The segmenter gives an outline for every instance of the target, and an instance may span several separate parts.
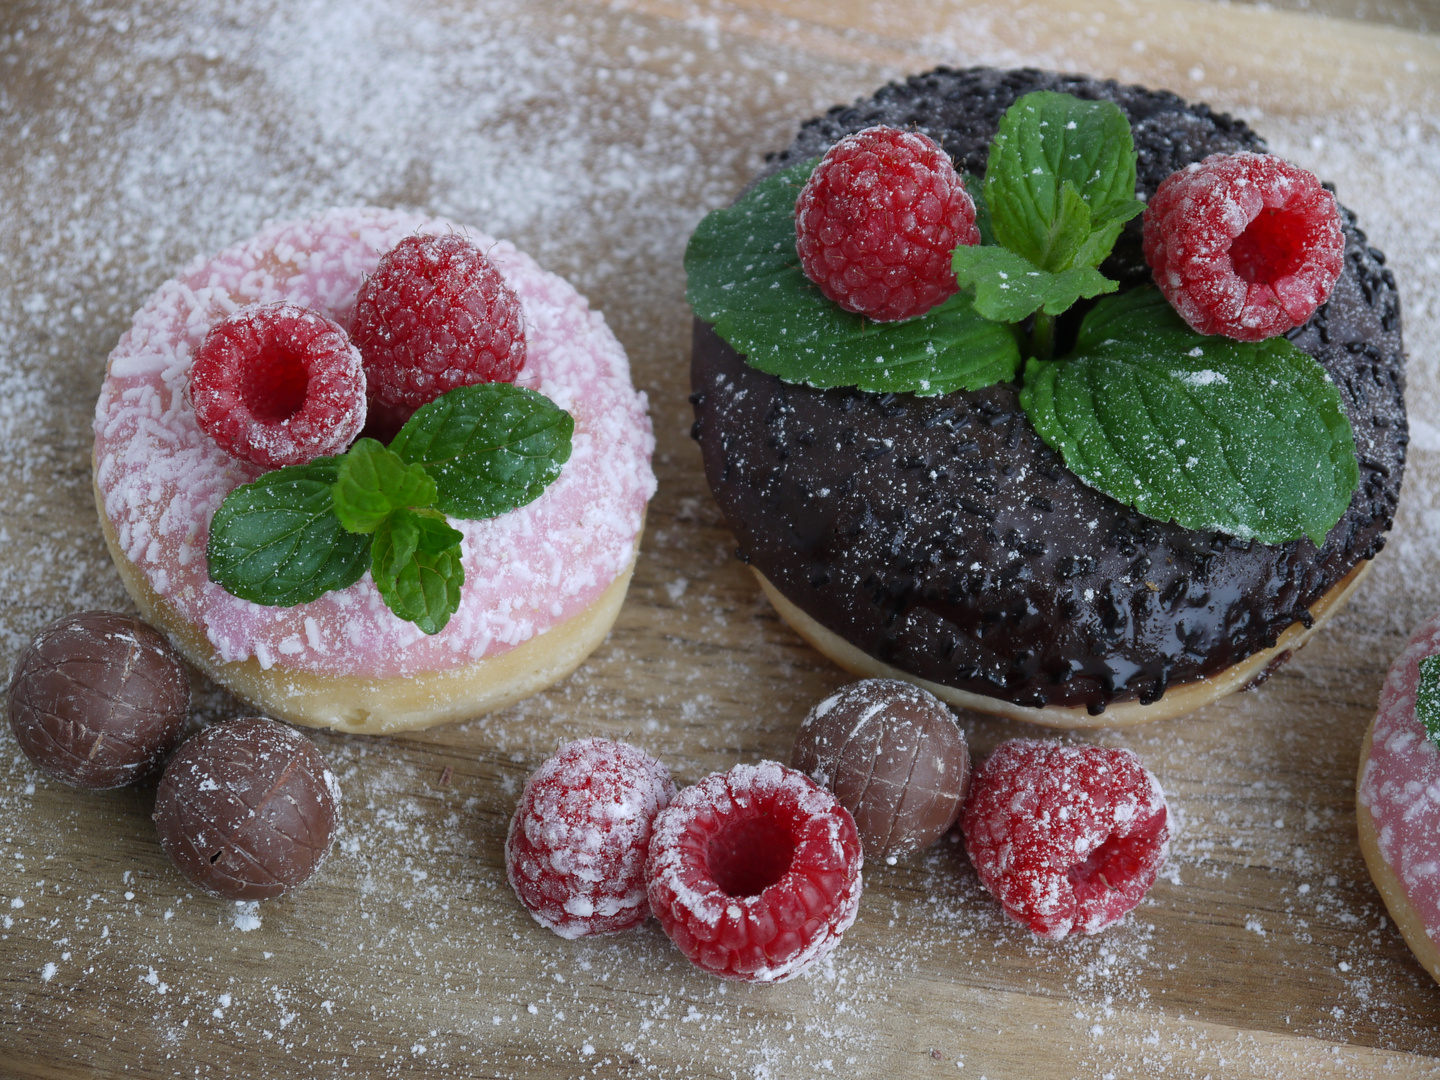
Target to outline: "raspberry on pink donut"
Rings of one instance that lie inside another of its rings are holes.
[[[1108,927],[1137,905],[1154,881],[1168,853],[1168,811],[1158,782],[1129,750],[1014,739],[1001,744],[975,773],[962,819],[966,850],[984,885],[998,899],[1007,914],[1040,936],[1057,939],[1076,932],[1090,934]]]
[[[513,382],[527,355],[522,303],[478,245],[466,237],[452,234],[407,236],[382,257],[374,273],[360,286],[351,334],[364,360],[373,424],[386,436],[399,429],[414,411],[452,389],[482,382]]]
[[[563,745],[528,779],[510,826],[505,845],[507,878],[521,901],[539,923],[566,939],[620,932],[643,922],[651,912],[646,896],[645,865],[654,819],[675,798],[676,788],[666,767],[639,749],[625,743],[590,737]]]
[[[360,354],[341,327],[314,310],[285,302],[247,306],[215,324],[196,353],[188,389],[198,425],[229,453],[267,469],[302,464],[318,457],[341,453],[361,431],[366,417],[366,387]]]
[[[1178,171],[1162,182],[1144,212],[1144,253],[1161,291],[1191,327],[1201,334],[1221,334],[1243,341],[1261,341],[1302,325],[1330,295],[1342,270],[1345,243],[1335,199],[1314,175],[1276,156],[1247,152],[1215,154]]]
[[[862,885],[860,841],[851,815],[830,794],[803,774],[770,761],[713,774],[682,792],[656,820],[646,869],[650,906],[667,934],[691,961],[712,974],[739,981],[773,983],[792,979],[834,948],[857,914]]]

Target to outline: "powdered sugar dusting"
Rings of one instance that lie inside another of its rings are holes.
[[[477,234],[476,240],[520,297],[526,313],[528,354],[516,383],[536,390],[571,412],[576,422],[572,455],[556,481],[536,501],[494,519],[453,523],[464,533],[461,605],[444,631],[429,637],[389,611],[370,577],[307,604],[270,608],[240,600],[209,580],[203,556],[210,518],[231,489],[262,471],[223,452],[201,431],[185,390],[194,352],[216,320],[246,305],[286,301],[342,322],[349,320],[361,279],[398,240],[415,232],[442,234],[457,228],[446,221],[384,210],[335,210],[305,221],[282,224],[191,268],[159,289],[118,344],[96,409],[96,480],[121,549],[160,595],[205,632],[222,661],[259,657],[262,666],[341,675],[393,676],[448,668],[502,652],[581,612],[629,565],[655,480],[648,464],[653,442],[643,396],[631,390],[627,358],[601,318],[561,279],[543,271],[512,245]]]
[[[507,236],[590,296],[627,348],[654,407],[662,479],[630,601],[609,643],[575,676],[505,712],[410,740],[315,736],[347,791],[347,818],[323,873],[294,900],[261,906],[262,927],[239,933],[230,906],[190,893],[155,846],[146,789],[87,799],[42,778],[10,748],[0,759],[0,966],[7,978],[0,1048],[35,1049],[61,1069],[114,1054],[113,1035],[130,1041],[129,1071],[149,1075],[456,1076],[915,1076],[1058,1075],[1089,1080],[1418,1076],[1434,1071],[1437,990],[1391,927],[1355,849],[1350,779],[1383,672],[1415,625],[1440,607],[1440,444],[1417,425],[1392,542],[1349,608],[1266,685],[1186,719],[1100,738],[1136,749],[1164,783],[1172,814],[1172,857],[1141,907],[1102,934],[1044,942],[1005,917],[952,841],[866,875],[866,897],[843,945],[788,985],[746,988],[698,973],[651,922],[623,935],[568,943],[533,923],[506,885],[499,852],[524,779],[562,740],[602,733],[642,742],[683,780],[785,752],[804,713],[847,680],[779,625],[742,566],[695,465],[684,367],[689,332],[678,269],[685,238],[703,211],[723,204],[805,117],[936,62],[1039,64],[1163,86],[1245,116],[1283,154],[1333,182],[1396,273],[1403,297],[1411,420],[1440,417],[1440,218],[1413,208],[1440,205],[1440,137],[1432,95],[1403,64],[1429,64],[1434,39],[1409,38],[1384,87],[1347,81],[1348,65],[1315,67],[1307,20],[1276,50],[1243,34],[1205,36],[1220,16],[1248,26],[1249,6],[1170,3],[1043,9],[986,2],[922,6],[936,21],[915,26],[913,4],[807,5],[804,18],[766,20],[761,4],[335,0],[100,3],[20,6],[5,26],[0,122],[8,258],[0,266],[0,456],[12,495],[0,509],[0,638],[11,658],[34,630],[65,611],[127,604],[89,506],[90,421],[105,358],[143,300],[179,266],[280,220],[356,202],[412,208]],[[966,737],[981,755],[1021,728],[962,714]],[[1180,46],[1207,54],[1167,67],[1175,12],[1198,30]],[[206,719],[235,714],[235,702],[201,682],[195,708]],[[1248,972],[1274,978],[1274,994],[1230,994]],[[1298,98],[1292,73],[1321,70],[1327,90]],[[884,25],[826,36],[831,12]]]

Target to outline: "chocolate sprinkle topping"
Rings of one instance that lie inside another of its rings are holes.
[[[1396,508],[1408,441],[1398,295],[1393,276],[1343,206],[1346,266],[1330,300],[1288,337],[1325,367],[1339,388],[1355,434],[1362,480],[1350,507],[1318,550],[1308,538],[1273,547],[1153,520],[1082,484],[1040,439],[1020,408],[1015,384],[928,398],[789,385],[752,368],[705,323],[696,322],[692,368],[696,427],[709,483],[739,542],[739,553],[805,612],[870,655],[925,679],[1025,706],[1083,706],[1096,715],[1118,700],[1157,701],[1169,687],[1207,677],[1273,645],[1288,625],[1310,621],[1309,607],[1359,563],[1381,550]],[[884,88],[872,98],[807,122],[791,147],[770,159],[767,172],[815,156],[847,133],[878,123],[918,129],[937,140],[963,170],[982,175],[991,138],[1005,109],[1024,93],[1045,88],[1116,102],[1130,117],[1138,154],[1138,186],[1146,198],[1170,172],[1211,153],[1266,149],[1244,123],[1164,92],[1039,70],[941,69]],[[1128,285],[1148,281],[1136,218],[1101,269]],[[1075,309],[1057,327],[1057,348],[1068,348],[1083,310]]]

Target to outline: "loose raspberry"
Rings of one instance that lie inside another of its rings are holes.
[[[1163,181],[1144,212],[1144,251],[1158,287],[1190,326],[1201,334],[1222,334],[1243,341],[1263,341],[1304,323],[1329,297],[1343,267],[1344,239],[1335,199],[1311,173],[1272,155],[1243,152],[1229,155],[1216,154],[1175,173]]]
[[[1154,880],[1167,855],[1169,835],[1166,803],[1158,783],[1130,750],[1020,740],[1004,742],[975,774],[961,822],[967,851],[981,879],[1009,915],[1041,936],[1058,939],[1073,932],[1094,933],[1112,924],[1137,905]]]
[[[861,891],[861,846],[851,815],[828,793],[803,774],[771,761],[755,765],[740,765],[723,774],[713,774],[683,792],[656,820],[646,871],[650,904],[665,931],[691,961],[714,975],[743,981],[767,983],[787,981],[830,952],[856,917]]]
[[[839,306],[878,321],[895,321],[919,316],[959,291],[950,260],[956,246],[979,244],[974,205],[946,153],[926,135],[874,126],[843,138],[830,149],[809,177],[797,201],[795,215],[798,252],[805,275]]]
[[[667,769],[635,746],[591,737],[561,746],[527,781],[509,829],[505,848],[507,876],[517,895],[538,922],[566,939],[623,931],[642,922],[650,914],[646,896],[645,864],[654,818],[673,800],[676,790]]]
[[[294,465],[343,451],[362,429],[366,416],[366,390],[361,358],[342,327],[313,310],[285,303],[246,306],[212,327],[196,354],[190,376],[189,393],[199,426],[229,453],[267,468]]]
[[[513,382],[524,362],[526,349],[521,301],[477,245],[459,235],[407,236],[381,259],[375,273],[360,287],[351,334],[364,359],[374,427],[396,431],[415,410],[456,387],[488,382]]]

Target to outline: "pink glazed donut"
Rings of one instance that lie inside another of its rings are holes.
[[[1370,873],[1402,935],[1423,966],[1440,982],[1440,799],[1440,748],[1429,739],[1415,712],[1420,661],[1440,652],[1440,618],[1439,614],[1421,626],[1391,668],[1380,696],[1379,710],[1364,740],[1357,781],[1357,820],[1361,848]]]
[[[616,617],[633,571],[647,503],[657,485],[649,463],[654,445],[645,396],[632,387],[627,356],[603,320],[572,287],[508,243],[468,231],[522,300],[528,355],[515,383],[542,393],[574,416],[573,450],[559,477],[534,502],[490,520],[450,522],[464,533],[462,605],[442,632],[431,637],[388,611],[368,573],[353,586],[293,607],[266,607],[238,599],[208,579],[205,553],[210,519],[228,493],[264,471],[225,452],[199,428],[186,391],[193,355],[213,324],[245,304],[283,301],[312,307],[345,327],[350,324],[359,285],[385,252],[408,234],[453,232],[450,222],[390,210],[349,208],[328,211],[308,220],[276,225],[210,259],[195,262],[148,299],[110,356],[95,418],[94,489],[106,540],[127,589],[141,611],[202,670],[271,715],[299,723],[365,733],[394,732],[467,718],[510,704],[567,675],[601,642]]]

